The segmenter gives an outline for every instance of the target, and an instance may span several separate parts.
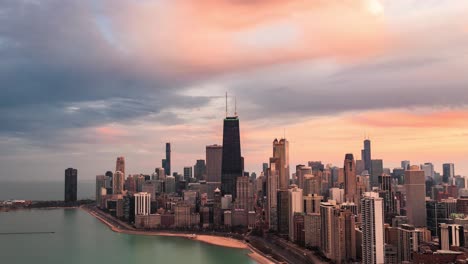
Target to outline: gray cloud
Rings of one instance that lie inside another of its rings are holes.
[[[60,129],[87,127],[109,122],[130,122],[149,116],[154,117],[154,122],[173,123],[180,121],[176,116],[167,117],[168,113],[162,114],[167,108],[177,106],[191,108],[206,104],[210,98],[187,97],[179,94],[178,89],[185,81],[183,77],[175,79],[166,76],[155,70],[150,73],[142,73],[133,59],[108,41],[100,26],[91,1],[72,1],[66,4],[55,0],[37,2],[12,0],[2,2],[0,9],[0,102],[0,133],[26,137],[42,137],[60,132]]]

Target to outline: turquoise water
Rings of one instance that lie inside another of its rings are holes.
[[[83,210],[77,209],[65,209],[43,210],[24,210],[0,213],[0,233],[25,232],[56,232],[52,234],[26,234],[10,235],[0,234],[0,255],[1,263],[27,264],[34,263],[61,264],[84,264],[105,263],[120,264],[143,263],[147,264],[154,263],[183,263],[198,264],[221,263],[225,264],[244,263],[256,263],[247,256],[248,250],[224,248],[182,238],[172,237],[159,237],[128,235],[113,232],[106,226]]]

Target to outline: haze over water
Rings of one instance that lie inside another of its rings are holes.
[[[0,248],[2,263],[13,263],[17,264],[36,263],[61,264],[104,263],[122,264],[135,263],[182,263],[199,264],[221,263],[225,264],[244,263],[256,263],[247,256],[248,250],[224,248],[182,238],[172,237],[139,236],[114,233],[109,228],[87,213],[79,209],[57,209],[55,210],[23,210],[0,213],[0,233],[23,232],[56,232],[52,234],[24,234],[12,235],[0,234]]]
[[[0,181],[0,200],[18,199],[19,200],[64,200],[64,181],[21,181],[17,182],[13,181]],[[95,181],[91,180],[86,181],[78,181],[78,199],[95,199]]]

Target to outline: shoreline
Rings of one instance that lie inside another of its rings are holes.
[[[168,231],[142,231],[134,229],[128,230],[122,229],[113,225],[101,216],[85,207],[78,207],[84,210],[110,228],[113,232],[131,235],[158,236],[179,237],[212,245],[236,249],[246,249],[250,251],[247,255],[256,262],[260,264],[271,264],[278,263],[270,259],[254,248],[250,245],[242,241],[232,238],[218,236],[212,235],[202,235],[196,234],[195,238],[192,234],[179,233],[175,233]]]

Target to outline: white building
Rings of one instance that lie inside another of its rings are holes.
[[[365,192],[361,201],[362,227],[362,264],[384,264],[385,257],[384,244],[383,200],[377,192]]]
[[[151,211],[151,193],[141,192],[140,193],[136,193],[134,194],[135,200],[135,215],[149,215]]]

